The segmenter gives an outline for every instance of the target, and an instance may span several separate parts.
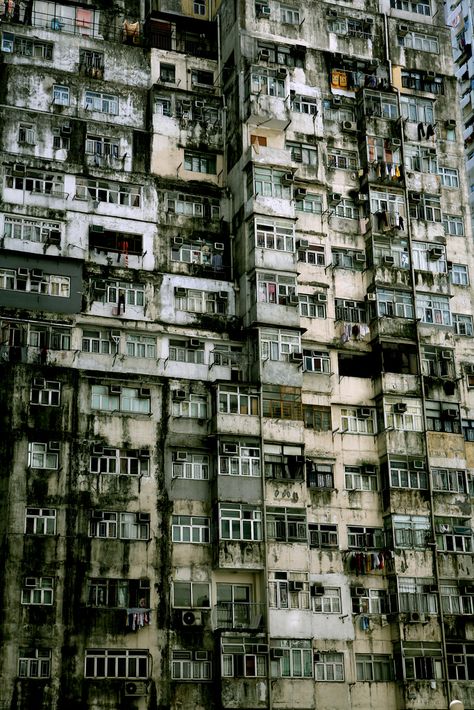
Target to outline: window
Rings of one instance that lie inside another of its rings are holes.
[[[392,8],[393,8],[407,12],[415,13],[424,15],[429,16],[431,15],[431,9],[430,0],[391,0],[390,4]]]
[[[24,605],[52,605],[53,601],[53,577],[26,577],[24,581],[24,586],[21,593],[21,603]]]
[[[131,678],[148,679],[148,664],[149,652],[146,650],[106,649],[94,649],[85,651],[85,678]]]
[[[214,346],[212,354],[213,356],[213,361],[215,365],[225,367],[232,367],[237,370],[240,370],[240,365],[242,365],[243,359],[243,353],[241,345],[216,344]]]
[[[85,91],[85,107],[90,110],[105,113],[111,115],[118,115],[119,111],[119,100],[118,96],[99,92],[89,91]]]
[[[400,96],[401,110],[403,118],[407,119],[411,122],[416,123],[424,123],[433,125],[435,121],[434,105],[434,101],[412,96]]]
[[[386,402],[385,411],[385,419],[386,427],[392,427],[396,430],[401,431],[422,431],[423,427],[422,407],[421,402],[408,399],[404,399],[403,402]]]
[[[307,372],[330,374],[331,369],[329,352],[325,351],[303,350],[303,370]]]
[[[141,188],[123,183],[77,177],[75,199],[80,200],[91,200],[94,202],[106,202],[120,206],[135,207],[139,207],[141,202]]]
[[[474,614],[474,596],[470,594],[465,594],[465,587],[458,588],[457,582],[441,583],[439,589],[442,607],[445,614],[465,614],[470,615]]]
[[[292,678],[313,678],[312,641],[299,639],[280,639],[278,640],[272,640],[270,651],[271,663],[271,673],[272,677]],[[274,652],[278,649],[278,655]]]
[[[474,643],[470,642],[463,643],[461,642],[447,642],[448,677],[453,680],[474,680]]]
[[[352,610],[354,614],[380,614],[387,613],[388,610],[387,595],[384,590],[376,589],[366,589],[362,587],[356,587],[351,589],[352,597]]]
[[[377,299],[378,316],[405,318],[413,318],[414,313],[413,302],[413,297],[411,293],[400,291],[395,291],[384,289],[378,289],[376,293]]]
[[[193,3],[193,10],[194,14],[200,15],[202,16],[206,15],[206,0],[194,0]]]
[[[443,214],[443,221],[444,231],[446,235],[451,236],[464,236],[464,222],[462,216],[458,216]]]
[[[191,347],[184,341],[170,339],[169,350],[169,359],[172,361],[200,364],[204,363],[204,343],[200,342],[197,347]]]
[[[314,214],[322,214],[322,199],[320,195],[306,193],[304,199],[299,199],[295,201],[295,211],[302,212]]]
[[[201,608],[206,609],[210,608],[210,585],[206,582],[180,581],[174,581],[173,586],[173,608],[197,609]]]
[[[213,73],[209,71],[197,70],[192,70],[191,75],[191,83],[194,85],[204,86],[209,87],[213,87],[214,81],[214,77]]]
[[[107,158],[108,157],[119,158],[119,142],[111,138],[100,136],[88,135],[86,136],[85,149],[85,153],[88,155],[93,155],[99,158]]]
[[[305,429],[306,428],[314,429],[316,431],[331,431],[332,426],[331,419],[331,411],[330,407],[315,405],[303,405],[303,416]]]
[[[29,442],[28,447],[28,466],[33,469],[48,469],[57,470],[59,463],[59,455],[57,452],[60,446],[59,442],[39,443],[41,442]]]
[[[269,539],[284,542],[307,542],[307,537],[306,512],[304,509],[279,507],[268,507],[266,512],[267,522],[267,535]]]
[[[413,680],[434,680],[443,678],[442,650],[439,643],[426,641],[405,641],[400,643],[400,655],[396,652],[396,662],[397,674],[400,679]]]
[[[318,160],[318,155],[316,147],[304,144],[286,141],[286,149],[290,151],[290,157],[293,162],[297,162],[306,165],[317,166]]]
[[[32,39],[24,37],[15,36],[14,41],[14,52],[22,56],[47,60],[52,60],[53,56],[53,44],[48,42],[44,42],[36,39]]]
[[[175,309],[180,310],[187,311],[191,313],[226,314],[228,306],[227,292],[224,294],[226,298],[222,298],[221,292],[213,292],[191,289],[187,289],[180,287],[175,287]]]
[[[56,509],[38,508],[26,508],[25,527],[25,534],[44,535],[56,535]]]
[[[262,328],[260,332],[261,346],[261,359],[265,360],[286,361],[290,360],[291,353],[301,352],[301,337],[299,333],[274,329]]]
[[[410,216],[415,219],[428,222],[442,222],[442,215],[440,203],[440,197],[436,195],[429,195],[425,193],[410,193]],[[416,194],[416,199],[413,198]]]
[[[435,252],[432,245],[430,242],[424,242],[412,241],[412,257],[413,265],[416,270],[427,271],[433,273],[447,273],[447,265],[445,248],[442,246],[436,248]]]
[[[264,446],[265,472],[265,477],[269,479],[278,480],[304,480],[304,458],[301,446],[279,444],[267,442]]]
[[[301,21],[300,18],[300,11],[295,8],[290,6],[280,5],[280,21],[285,24],[299,25]]]
[[[312,245],[307,248],[302,246],[300,241],[300,244],[297,243],[297,257],[299,262],[303,262],[308,264],[321,266],[325,266],[326,262],[325,255],[325,250],[323,246]]]
[[[338,149],[332,149],[328,154],[328,168],[355,171],[358,167],[358,162],[357,153]]]
[[[168,192],[166,195],[166,208],[168,212],[173,214],[201,218],[208,220],[217,220],[220,216],[219,200],[216,198],[204,198],[202,196]]]
[[[126,354],[130,357],[148,358],[155,359],[156,357],[156,338],[152,336],[128,334],[127,332],[126,337]]]
[[[236,504],[226,504],[222,503],[219,507],[220,531],[220,535],[221,541],[225,540],[262,541],[262,510],[251,506]]]
[[[294,225],[284,222],[265,222],[256,220],[254,225],[255,237],[255,243],[258,248],[263,248],[281,251],[294,252],[295,248],[294,229]]]
[[[91,473],[98,474],[103,474],[137,476],[148,476],[150,472],[150,453],[148,449],[143,449],[137,450],[133,449],[105,447],[101,445],[94,445],[90,459],[89,469]]]
[[[375,425],[375,410],[365,407],[359,408],[341,408],[341,430],[346,433],[369,434],[374,434],[376,430]]]
[[[390,459],[389,465],[390,483],[390,487],[401,488],[405,488],[425,490],[428,488],[428,476],[426,470],[426,462],[422,459],[415,459],[411,461],[400,459]]]
[[[172,104],[171,99],[165,97],[159,96],[154,96],[154,113],[163,116],[172,117]]]
[[[82,351],[87,352],[101,354],[116,354],[118,351],[119,336],[112,337],[112,331],[96,330],[82,330]]]
[[[322,292],[314,295],[303,294],[299,294],[299,308],[301,317],[316,318],[320,318],[325,319],[327,316],[327,307],[324,301],[327,297],[326,293]],[[314,351],[303,351],[311,358],[311,353]],[[305,365],[306,369],[310,369],[306,364]],[[315,350],[316,357],[319,357]]]
[[[241,635],[235,637],[229,636],[222,637],[222,665],[221,672],[223,677],[265,677],[268,654],[266,649],[259,652],[259,645],[255,643],[255,638],[249,638]]]
[[[53,150],[69,150],[70,146],[70,137],[62,132],[63,128],[56,128],[52,127],[52,144]]]
[[[184,400],[178,401],[173,401],[172,412],[174,417],[181,417],[203,419],[207,419],[208,413],[208,399],[207,395],[192,394],[188,394]]]
[[[242,441],[238,442],[221,442],[221,453],[219,456],[219,475],[244,476],[258,477],[261,475],[260,464],[260,447],[255,443]]]
[[[92,510],[91,513],[91,518],[89,526],[89,537],[98,538],[117,538],[127,540],[148,540],[150,537],[150,517],[149,513],[134,513],[122,512],[122,513]]]
[[[412,515],[393,515],[392,519],[394,542],[394,546],[398,548],[415,549],[425,549],[428,541],[431,535],[431,525],[428,517]]]
[[[454,404],[428,400],[426,403],[426,409],[427,427],[429,431],[434,431],[461,434],[459,416],[459,407]]]
[[[464,470],[437,468],[432,468],[433,486],[434,490],[459,493],[466,493],[466,478]]]
[[[212,679],[212,668],[210,658],[210,653],[207,651],[193,651],[173,650],[171,664],[171,676],[173,680],[186,681],[207,681]],[[194,2],[194,6],[202,7],[205,11],[205,5],[201,5]]]
[[[18,143],[25,145],[35,145],[36,141],[36,130],[35,125],[31,124],[20,123],[18,134]]]
[[[451,326],[451,316],[449,308],[449,297],[439,296],[432,296],[428,294],[417,294],[416,301],[416,314],[422,323]]]
[[[343,198],[334,208],[334,214],[338,217],[348,219],[359,219],[359,208],[354,201],[348,198]]]
[[[269,605],[271,608],[284,609],[309,609],[309,586],[306,572],[269,571]]]
[[[175,83],[176,79],[176,70],[175,65],[160,62],[160,81],[167,83]]]
[[[215,175],[217,173],[216,164],[216,155],[203,154],[185,150],[184,153],[184,168],[190,171]]]
[[[319,652],[314,655],[316,681],[337,682],[344,682],[344,659],[342,653],[326,652]]]
[[[18,676],[21,678],[40,679],[49,678],[51,675],[51,649],[20,649],[18,663]]]
[[[5,187],[11,189],[20,190],[26,193],[48,195],[52,197],[65,197],[64,188],[64,176],[59,174],[39,171],[27,168],[25,173],[21,175],[15,175],[12,168],[5,168]]]
[[[304,68],[304,59],[306,50],[304,47],[283,45],[278,45],[270,42],[258,41],[256,46],[259,54],[262,50],[267,52],[268,62],[278,64],[281,66]]]
[[[41,378],[34,378],[30,396],[30,403],[35,405],[50,406],[60,406],[61,388],[61,383],[57,381],[48,381]]]
[[[265,67],[252,67],[250,76],[247,80],[246,91],[254,95],[260,95],[262,94],[275,97],[285,98],[285,80],[282,78],[278,78],[278,74],[276,70],[264,68]]]
[[[263,416],[266,417],[289,420],[302,420],[301,389],[282,385],[263,385],[262,389],[263,411]]]
[[[138,388],[124,387],[116,385],[91,385],[91,408],[104,411],[149,414],[151,410],[150,391],[145,388]]]
[[[103,281],[91,280],[92,290],[92,300],[98,300],[104,303],[110,303],[115,304],[116,308],[115,315],[125,314],[126,307],[131,306],[143,308],[145,301],[144,285],[140,284],[136,284],[128,282],[123,282]]]
[[[437,174],[441,174],[441,169],[438,168],[438,162],[436,149],[412,145],[407,147],[405,150],[405,168],[408,170],[425,173]]]
[[[366,90],[364,92],[364,113],[368,116],[374,116],[392,120],[396,120],[398,117],[398,110],[396,97],[392,95],[378,92],[373,92]],[[346,119],[350,121],[354,119]]]
[[[391,681],[393,677],[392,660],[390,656],[379,654],[355,654],[356,664],[356,673],[357,681],[362,681],[385,682]]]
[[[104,67],[104,53],[91,50],[80,49],[79,56],[79,66],[80,70],[85,70],[86,73],[97,78],[102,78],[102,74]]]
[[[181,478],[191,480],[209,480],[209,456],[205,454],[192,453],[187,451],[176,451],[172,453],[172,474],[173,478]]]
[[[27,241],[59,245],[61,239],[61,223],[27,218],[22,218],[5,215],[4,224],[4,235],[6,238],[19,239]]]
[[[291,100],[291,107],[293,111],[310,115],[315,116],[318,114],[317,101],[316,97],[312,97],[300,95],[295,95]]]
[[[366,306],[364,301],[359,302],[335,298],[335,306],[336,320],[340,320],[358,323],[367,323]]]
[[[96,608],[102,608],[135,609],[140,608],[146,611],[150,605],[150,580],[145,578],[137,579],[95,578],[89,578],[87,584],[87,592],[88,606]]]
[[[473,533],[470,519],[463,518],[437,517],[435,521],[437,547],[439,551],[459,553],[472,553],[473,549],[472,540]]]
[[[333,465],[311,461],[307,461],[306,465],[307,481],[308,488],[311,490],[326,489],[334,489],[334,478]]]
[[[332,264],[334,268],[340,268],[354,270],[363,270],[366,265],[366,257],[364,252],[344,249],[340,248],[332,248]]]
[[[449,270],[451,283],[454,285],[467,286],[469,285],[469,281],[468,266],[461,264],[452,264]]]
[[[57,297],[70,298],[70,277],[55,275],[57,274],[47,274],[40,270],[30,269],[26,274],[20,273],[14,269],[0,269],[0,289],[11,290]]]
[[[378,481],[377,470],[375,466],[371,464],[367,464],[362,466],[344,466],[345,478],[345,486],[346,490],[377,491],[378,489]]]
[[[338,548],[338,534],[337,525],[333,524],[315,523],[311,523],[308,525],[309,531],[309,542],[310,548]]]
[[[405,202],[403,194],[399,192],[384,190],[378,190],[370,189],[370,210],[373,216],[372,220],[375,231],[383,233],[395,229],[400,230],[404,230],[404,220],[406,216]]]
[[[474,331],[473,328],[473,321],[471,315],[456,314],[452,314],[454,330],[457,335],[466,336],[472,336]]]
[[[441,75],[432,76],[432,72],[408,71],[402,69],[401,73],[402,85],[403,88],[440,95],[444,94],[444,79]]]
[[[439,54],[439,45],[438,38],[435,36],[427,34],[414,32],[410,32],[404,37],[399,37],[399,41],[406,48]]]
[[[210,523],[209,518],[200,516],[173,515],[172,520],[172,541],[175,543],[194,543],[201,544],[210,542]]]
[[[289,276],[279,273],[260,273],[257,273],[257,297],[259,302],[283,305],[288,305],[290,296],[295,295],[296,283],[296,276]]]
[[[253,169],[253,193],[255,197],[271,197],[289,200],[291,197],[291,185],[285,182],[284,177],[287,173],[282,170],[255,166]]]
[[[53,103],[56,105],[65,106],[69,106],[70,100],[70,94],[69,87],[62,85],[55,84],[53,87]]]
[[[342,610],[341,599],[341,590],[338,588],[333,588],[323,587],[323,594],[318,593],[317,595],[312,594],[312,608],[315,613],[336,614],[340,614]],[[313,584],[312,586],[317,589],[319,585]]]
[[[52,350],[69,350],[71,342],[71,329],[67,327],[63,327],[54,325],[34,323],[28,324],[28,345],[32,347],[41,348],[46,348]]]
[[[439,174],[441,178],[441,186],[448,188],[459,188],[459,176],[458,171],[459,170],[440,166],[439,169]]]
[[[347,526],[348,544],[349,549],[358,549],[362,548],[377,549],[382,549],[385,545],[385,536],[382,528],[378,528],[359,526]]]

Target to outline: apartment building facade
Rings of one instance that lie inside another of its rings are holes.
[[[340,3],[222,2],[218,7],[202,0],[123,5],[32,2],[1,4],[2,244],[0,265],[2,430],[1,525],[3,551],[0,708],[86,709],[368,709],[444,710],[455,697],[474,709],[474,603],[472,529],[474,402],[472,235],[463,162],[463,138],[447,29],[436,1],[358,0]]]

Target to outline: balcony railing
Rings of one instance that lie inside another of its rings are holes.
[[[238,602],[220,602],[212,609],[212,624],[214,629],[229,630],[257,630],[263,627],[264,615],[264,605],[260,603]]]

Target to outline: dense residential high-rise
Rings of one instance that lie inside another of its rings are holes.
[[[463,157],[463,133],[449,35],[438,0],[354,0],[343,2],[160,0],[154,2],[0,1],[1,184],[0,229],[1,378],[0,523],[2,557],[0,642],[0,710],[371,710],[446,710],[454,697],[474,709],[474,579],[472,513],[474,458],[473,244]]]

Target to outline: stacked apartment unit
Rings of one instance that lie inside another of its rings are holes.
[[[153,5],[9,0],[0,4],[1,224],[0,276],[2,420],[0,526],[2,549],[0,652],[2,710],[191,710],[330,709],[444,710],[455,697],[474,709],[474,585],[472,509],[474,459],[473,252],[456,85],[442,7],[434,0],[354,0],[339,3],[251,2],[184,0]]]

